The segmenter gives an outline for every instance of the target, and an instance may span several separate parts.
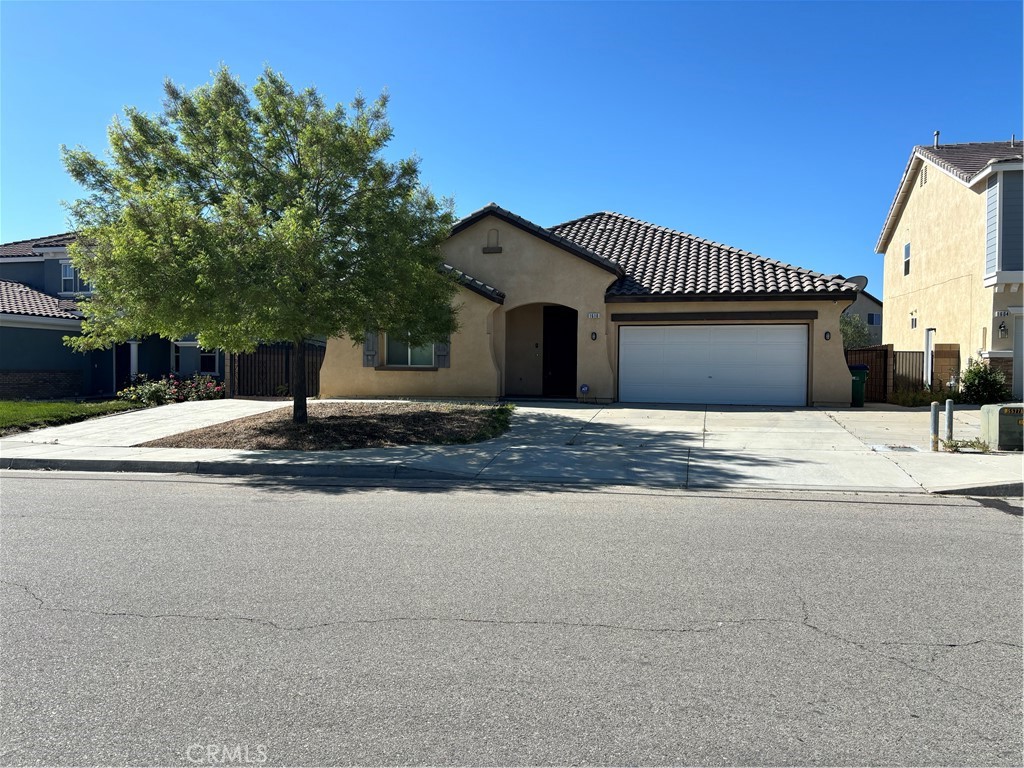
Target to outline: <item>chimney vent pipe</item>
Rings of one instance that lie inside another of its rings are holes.
[[[940,131],[936,130],[935,132],[934,130],[934,138],[933,147],[937,149],[939,145],[939,141]]]

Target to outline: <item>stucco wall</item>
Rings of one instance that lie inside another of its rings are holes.
[[[450,338],[450,367],[433,370],[380,370],[363,366],[363,346],[345,338],[329,338],[320,375],[320,397],[459,397],[492,399],[498,397],[499,374],[492,351],[493,316],[499,305],[463,288],[458,296],[460,330]]]
[[[935,327],[935,343],[959,343],[962,361],[991,344],[993,320],[993,290],[983,286],[985,263],[985,183],[969,189],[934,166],[929,166],[928,182],[922,188],[917,177],[884,255],[884,291],[883,342],[893,344],[896,350],[923,350],[925,346],[925,328]],[[911,266],[909,275],[903,275],[904,247],[908,241],[911,245]],[[917,328],[911,328],[911,316],[917,317]]]
[[[618,323],[611,323],[610,314],[628,312],[681,312],[818,311],[819,319],[800,322],[809,328],[809,398],[812,404],[849,404],[851,393],[850,377],[843,354],[838,318],[850,299],[830,300],[642,303],[604,304],[604,295],[616,275],[494,217],[487,217],[453,236],[443,247],[445,260],[475,278],[504,291],[507,300],[500,306],[464,288],[459,294],[461,330],[451,340],[451,368],[434,371],[386,371],[363,367],[362,346],[345,339],[329,339],[321,374],[321,397],[498,397],[515,390],[519,379],[540,386],[532,377],[540,375],[538,341],[542,341],[541,330],[542,304],[569,306],[577,311],[577,391],[581,384],[589,385],[588,401],[614,401],[616,397]],[[484,253],[490,230],[496,230],[501,253]],[[511,320],[516,332],[505,333]],[[831,341],[824,341],[824,332],[831,333]],[[532,325],[536,339],[526,332]]]

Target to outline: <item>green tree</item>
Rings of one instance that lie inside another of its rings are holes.
[[[847,313],[840,314],[840,329],[843,339],[843,349],[859,349],[870,345],[870,332],[866,322],[861,316]]]
[[[68,205],[77,238],[70,257],[96,292],[80,306],[85,314],[82,335],[64,340],[78,350],[94,349],[152,334],[175,340],[196,334],[201,347],[232,352],[250,351],[263,341],[290,341],[294,348],[292,372],[293,418],[298,424],[307,421],[304,343],[306,338],[344,335],[359,343],[367,331],[406,332],[414,345],[446,339],[458,326],[451,301],[457,289],[454,277],[442,275],[440,248],[454,221],[451,201],[437,199],[420,183],[417,158],[387,161],[382,153],[393,133],[386,116],[387,94],[369,104],[359,95],[346,110],[341,104],[329,109],[315,88],[296,92],[281,75],[267,68],[250,91],[223,66],[211,82],[188,93],[167,80],[163,113],[151,116],[131,107],[110,125],[108,158],[101,159],[82,148],[61,147],[65,168],[89,195]]]

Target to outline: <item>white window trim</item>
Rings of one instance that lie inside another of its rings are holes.
[[[91,286],[83,282],[79,271],[69,259],[63,259],[59,262],[61,271],[61,289],[57,294],[62,297],[87,296],[91,296],[93,292]],[[64,291],[64,270],[65,266],[69,266],[73,269],[75,289],[70,291]],[[89,286],[84,290],[80,287],[83,285]]]

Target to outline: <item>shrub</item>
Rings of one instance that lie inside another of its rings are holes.
[[[218,399],[225,397],[224,386],[207,375],[196,374],[189,379],[178,379],[172,374],[167,378],[151,381],[143,374],[133,378],[133,384],[118,393],[118,399],[150,406],[162,405],[171,402],[179,402]]]
[[[1005,377],[1002,371],[985,365],[982,361],[969,358],[966,367],[960,377],[960,402],[978,404],[985,404],[1002,402],[1008,400],[1010,396],[1006,386]]]
[[[961,402],[959,393],[951,389],[938,389],[934,391],[922,388],[909,388],[905,387],[894,390],[889,400],[891,404],[909,407],[927,406],[934,402],[944,403],[948,399],[952,399],[956,402]]]

